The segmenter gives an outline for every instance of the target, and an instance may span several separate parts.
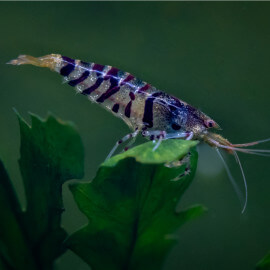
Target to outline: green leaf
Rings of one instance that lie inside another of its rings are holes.
[[[125,152],[120,155],[117,155],[106,161],[103,165],[110,167],[114,166],[121,160],[128,157],[133,157],[136,161],[147,164],[161,164],[170,162],[174,161],[183,157],[188,153],[190,148],[197,145],[199,143],[196,141],[172,140],[167,140],[162,142],[157,150],[153,151],[153,142],[148,142],[140,145],[129,150]]]
[[[0,211],[1,215],[0,230],[0,269],[35,269],[35,264],[26,238],[23,229],[22,212],[15,193],[5,169],[1,161],[0,162]]]
[[[84,157],[83,150],[83,146],[80,137],[72,124],[63,122],[50,115],[45,121],[34,115],[31,115],[32,123],[32,128],[19,116],[20,129],[21,133],[21,156],[19,162],[21,172],[24,184],[27,203],[27,208],[25,214],[25,219],[27,226],[28,237],[31,241],[33,249],[37,258],[42,262],[48,262],[49,267],[53,260],[63,253],[64,249],[62,245],[63,241],[67,236],[66,232],[60,227],[61,215],[64,209],[62,199],[62,184],[69,179],[79,178],[83,178],[83,161]]]
[[[260,261],[258,263],[256,266],[256,270],[270,270],[270,250],[267,255]]]
[[[65,250],[63,242],[68,235],[60,225],[61,221],[61,215],[63,211],[62,192],[62,184],[69,179],[80,178],[83,176],[83,163],[84,156],[82,143],[80,137],[72,124],[61,121],[50,115],[45,121],[32,114],[32,128],[18,115],[21,135],[21,147],[20,151],[21,155],[19,162],[21,172],[25,189],[27,204],[26,210],[23,212],[13,188],[2,163],[0,163],[0,209],[1,213],[0,232],[0,269],[13,270],[52,269],[54,260],[62,254]]]
[[[115,269],[161,269],[164,258],[176,240],[175,233],[183,223],[201,214],[204,210],[203,206],[198,206],[185,209],[178,213],[175,209],[177,202],[191,182],[195,173],[197,162],[197,153],[194,148],[190,150],[198,142],[178,140],[165,140],[156,151],[152,151],[153,143],[149,142],[134,148],[124,153],[114,157],[102,164],[94,180],[90,183],[77,183],[69,186],[80,209],[87,217],[89,221],[88,225],[75,233],[67,240],[67,246],[88,263],[94,270]],[[191,173],[185,176],[186,163],[179,166],[172,167],[173,161],[181,159],[183,164],[187,158],[186,154],[191,151],[190,161]]]

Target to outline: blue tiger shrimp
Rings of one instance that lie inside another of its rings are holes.
[[[116,116],[121,118],[130,128],[131,132],[118,141],[108,155],[107,159],[111,157],[119,145],[131,139],[131,144],[139,134],[156,143],[152,150],[155,151],[163,140],[172,139],[199,140],[215,148],[224,165],[230,180],[235,182],[224,159],[219,149],[223,150],[230,154],[233,154],[240,168],[244,183],[245,189],[245,200],[242,213],[245,211],[248,197],[246,178],[239,158],[237,152],[240,152],[265,156],[269,156],[270,150],[254,149],[246,148],[264,142],[270,141],[270,138],[242,144],[233,144],[219,134],[212,131],[220,129],[219,125],[211,118],[207,115],[184,101],[159,90],[150,84],[143,81],[135,77],[131,74],[110,66],[75,60],[59,54],[51,54],[37,58],[27,55],[21,55],[16,59],[12,60],[7,64],[18,65],[28,64],[40,67],[46,67],[60,74],[69,85],[75,88],[77,92],[88,97],[91,101],[99,104],[111,112]]]

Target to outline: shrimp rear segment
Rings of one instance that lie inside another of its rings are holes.
[[[59,66],[62,60],[61,59],[61,55],[57,54],[51,54],[49,55],[48,55],[40,57],[37,58],[29,55],[21,55],[16,59],[10,61],[6,64],[19,65],[21,65],[28,64],[41,67],[45,67],[55,70],[56,66]]]

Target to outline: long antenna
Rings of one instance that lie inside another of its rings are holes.
[[[234,178],[231,173],[229,168],[224,158],[218,148],[217,147],[215,148],[220,158],[221,159],[225,169],[234,189],[241,204],[244,205],[244,200],[243,195],[238,186]]]
[[[243,214],[245,210],[247,205],[248,195],[247,184],[244,172],[239,158],[237,153],[235,151],[233,152],[237,162],[238,162],[243,178],[244,183],[245,187],[245,201],[244,206],[241,213]]]
[[[268,138],[266,139],[260,140],[246,143],[238,144],[233,144],[232,146],[236,147],[251,146],[262,143],[270,141],[270,138]]]
[[[244,153],[257,155],[262,156],[270,156],[270,150],[260,149],[253,149],[245,148],[235,147],[232,145],[223,145],[218,142],[217,141],[210,138],[209,137],[209,141],[213,143],[215,146],[220,148],[232,150],[242,152]]]

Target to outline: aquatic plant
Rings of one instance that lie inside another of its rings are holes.
[[[20,158],[19,165],[24,185],[27,203],[26,210],[22,209],[4,166],[0,162],[0,209],[1,213],[0,232],[0,269],[6,270],[11,269],[16,270],[53,269],[54,261],[68,249],[72,250],[94,269],[147,269],[151,268],[162,269],[164,259],[173,245],[177,240],[176,232],[184,223],[200,215],[205,211],[204,207],[199,205],[176,211],[178,201],[190,184],[195,174],[197,162],[196,141],[172,140],[163,141],[157,151],[152,151],[153,143],[149,142],[133,148],[104,162],[100,167],[95,178],[90,182],[79,182],[70,184],[70,189],[79,208],[88,217],[88,224],[69,236],[61,225],[61,215],[64,210],[62,199],[62,184],[71,179],[79,179],[83,177],[84,152],[81,139],[73,124],[56,118],[51,114],[44,120],[35,115],[31,114],[32,124],[28,125],[18,114],[21,138]],[[185,161],[188,152],[190,161]]]

